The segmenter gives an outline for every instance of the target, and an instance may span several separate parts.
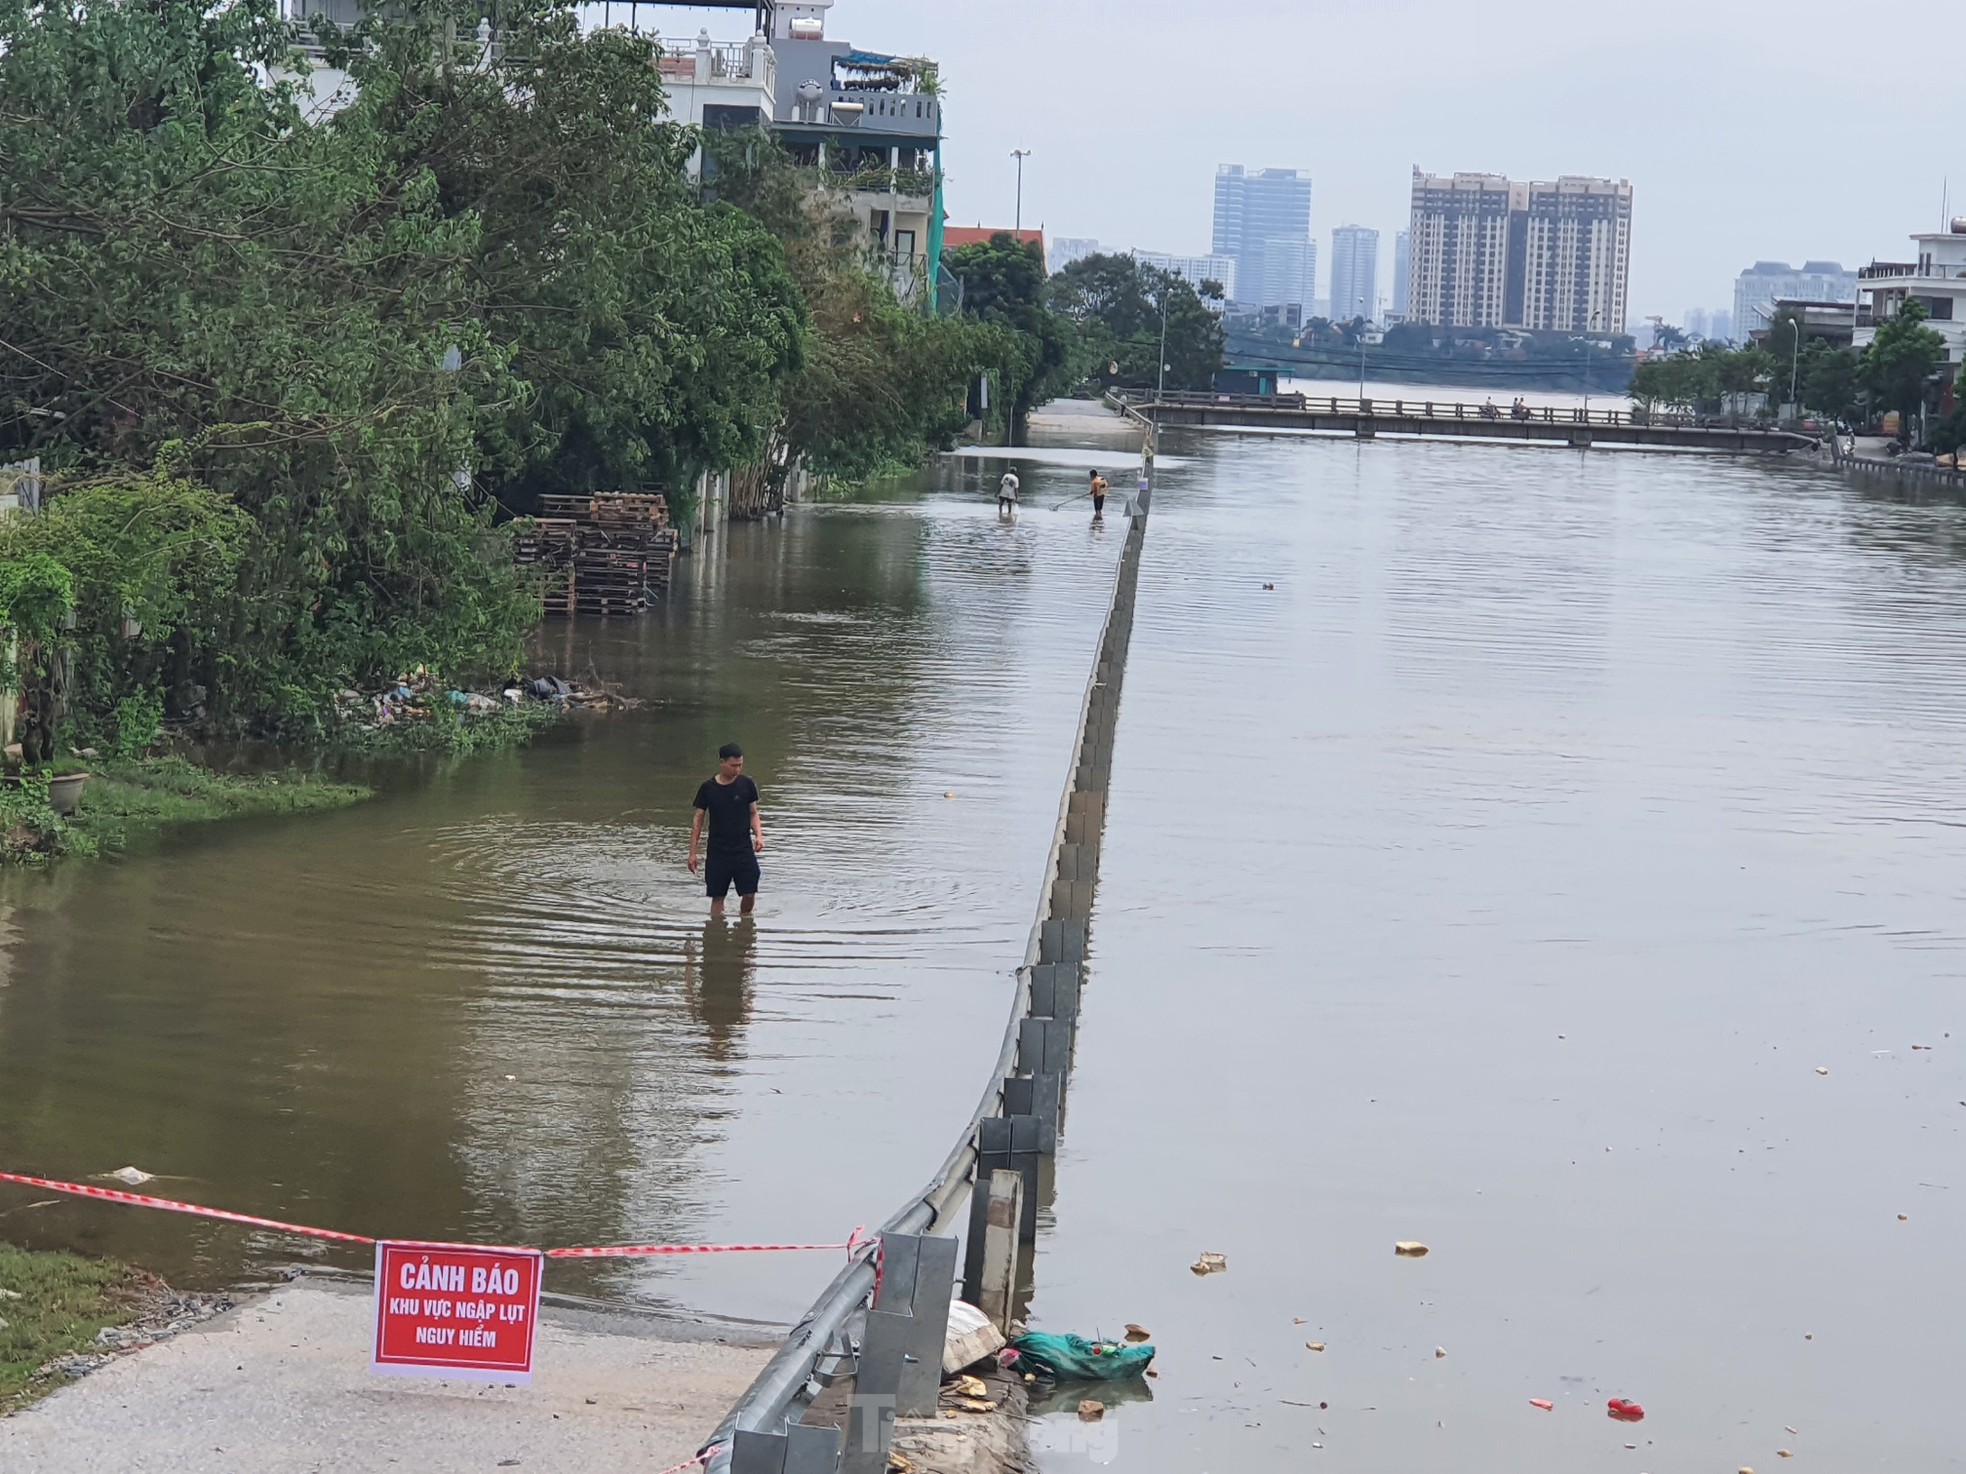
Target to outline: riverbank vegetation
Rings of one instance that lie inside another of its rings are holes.
[[[1938,375],[1945,361],[1945,339],[1927,325],[1922,305],[1913,299],[1895,316],[1880,324],[1872,343],[1861,351],[1808,336],[1806,324],[1790,311],[1777,314],[1765,341],[1738,348],[1711,341],[1645,362],[1634,375],[1629,394],[1643,408],[1707,414],[1744,414],[1750,401],[1759,401],[1770,416],[1776,404],[1796,403],[1800,408],[1838,422],[1876,421],[1889,412],[1897,414],[1905,436],[1910,436],[1922,411],[1937,407]],[[1935,442],[1951,433],[1954,416],[1934,427]],[[1959,442],[1938,446],[1949,451]],[[1958,430],[1966,439],[1966,422]]]
[[[131,759],[98,756],[61,762],[46,772],[24,774],[0,787],[0,863],[34,863],[64,856],[83,858],[117,852],[172,825],[259,815],[291,815],[345,808],[374,796],[371,789],[296,770],[254,774],[219,772],[178,757]],[[87,773],[75,813],[62,815],[52,803],[50,789],[63,775]]]
[[[272,1],[44,7],[0,0],[0,445],[0,462],[39,458],[47,510],[0,529],[0,626],[9,636],[8,683],[24,687],[23,757],[33,764],[113,734],[123,703],[157,704],[165,721],[201,733],[333,741],[337,692],[369,689],[419,665],[468,690],[517,674],[538,601],[513,570],[505,524],[551,493],[665,484],[682,515],[697,473],[806,462],[823,474],[853,475],[916,460],[961,428],[966,385],[1023,346],[977,321],[942,322],[905,309],[822,224],[825,209],[774,176],[743,202],[702,186],[692,166],[703,136],[669,116],[650,40],[610,30],[583,35],[573,7],[542,0],[503,9],[495,48],[476,36],[479,10],[448,0],[423,0],[318,38],[351,83],[338,107],[322,106]]]
[[[102,1330],[137,1319],[148,1313],[161,1296],[161,1287],[152,1277],[119,1264],[65,1253],[28,1251],[0,1241],[0,1417],[60,1385],[60,1379],[35,1379],[40,1368],[91,1347]]]

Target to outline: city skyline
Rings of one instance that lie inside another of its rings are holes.
[[[1837,108],[1801,109],[1791,121],[1790,146],[1757,154],[1750,169],[1724,140],[1741,138],[1737,98],[1725,87],[1689,87],[1665,110],[1644,105],[1656,79],[1681,76],[1689,41],[1717,54],[1758,55],[1767,45],[1765,20],[1752,10],[1658,0],[1639,30],[1547,0],[1509,0],[1479,22],[1441,0],[1404,0],[1400,29],[1436,32],[1453,43],[1400,54],[1400,107],[1388,106],[1387,77],[1371,68],[1331,73],[1309,94],[1300,86],[1304,55],[1373,54],[1385,45],[1386,12],[1316,0],[1289,7],[1229,0],[1210,16],[1238,58],[1235,85],[1202,81],[1205,125],[1141,79],[1165,76],[1178,59],[1199,60],[1192,11],[1169,0],[1137,0],[1119,26],[1107,6],[1067,7],[1006,0],[986,11],[907,0],[839,0],[834,28],[882,40],[883,49],[937,57],[961,118],[946,146],[951,215],[964,222],[1011,219],[1014,208],[1013,146],[1035,150],[1025,167],[1025,220],[1059,232],[1184,254],[1207,253],[1213,166],[1226,159],[1273,160],[1307,167],[1318,183],[1317,228],[1355,220],[1389,235],[1406,220],[1410,167],[1493,170],[1520,179],[1574,174],[1629,179],[1643,196],[1643,222],[1632,253],[1630,317],[1677,319],[1689,303],[1725,304],[1741,267],[1759,259],[1891,259],[1911,232],[1937,228],[1946,166],[1923,150],[1877,148],[1878,137],[1926,137],[1934,120],[1918,88],[1881,89],[1850,73],[1848,56],[1832,47],[1801,48],[1787,58],[1786,85],[1796,97],[1863,92],[1873,110],[1860,130]],[[1494,79],[1521,64],[1524,38],[1574,33],[1579,47],[1616,58],[1609,84],[1603,68],[1550,69],[1532,86],[1498,87]],[[1826,0],[1798,0],[1783,15],[1794,34],[1830,34],[1848,19]],[[1349,129],[1359,117],[1373,120],[1341,149],[1279,142]],[[1096,151],[1084,141],[1118,133],[1127,147]]]

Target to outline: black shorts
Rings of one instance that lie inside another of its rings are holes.
[[[705,875],[707,895],[711,898],[721,900],[725,898],[734,884],[740,897],[753,896],[758,892],[761,880],[761,867],[754,854],[739,853],[727,855],[712,853],[706,857]]]

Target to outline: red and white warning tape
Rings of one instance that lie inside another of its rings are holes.
[[[10,1173],[0,1172],[0,1183],[8,1183],[122,1205],[195,1216],[283,1233],[351,1244],[374,1245],[376,1238],[232,1212],[138,1193]],[[855,1254],[871,1243],[858,1228],[847,1242],[822,1244],[634,1245],[548,1249],[543,1252],[548,1259],[597,1259],[719,1254],[844,1251]],[[470,1247],[434,1244],[429,1247]]]

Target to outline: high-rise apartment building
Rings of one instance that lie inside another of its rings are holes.
[[[1626,321],[1633,190],[1629,182],[1565,176],[1552,183],[1516,181],[1485,174],[1428,175],[1415,168],[1412,185],[1410,315],[1415,320],[1449,326],[1511,327],[1562,332],[1621,332]]]
[[[1755,331],[1767,329],[1772,321],[1776,301],[1841,302],[1856,305],[1859,275],[1832,261],[1807,261],[1799,269],[1784,262],[1760,261],[1740,273],[1736,283],[1730,335],[1746,343]]]
[[[1389,320],[1407,321],[1410,317],[1411,247],[1411,230],[1400,230],[1395,235],[1394,256],[1393,298],[1389,311]]]
[[[1310,241],[1311,178],[1296,169],[1247,170],[1243,165],[1221,165],[1216,178],[1212,254],[1233,259],[1237,264],[1238,302],[1247,306],[1307,305],[1315,296],[1315,250]]]
[[[1334,228],[1331,265],[1330,320],[1334,322],[1350,322],[1356,319],[1377,319],[1377,273],[1380,233],[1375,229],[1353,225]]]

